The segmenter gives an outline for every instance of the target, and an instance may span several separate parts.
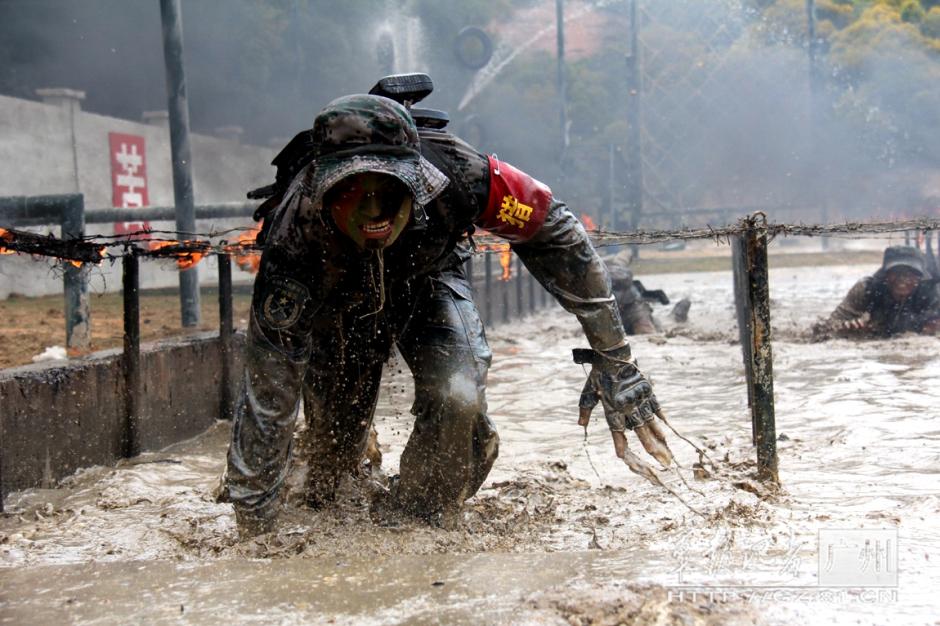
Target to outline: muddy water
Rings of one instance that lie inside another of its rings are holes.
[[[684,485],[674,473],[662,472],[662,479],[700,513],[696,515],[670,495],[632,474],[613,455],[608,433],[595,420],[586,441],[576,422],[576,400],[585,373],[570,361],[570,348],[583,345],[576,322],[555,309],[489,333],[495,356],[489,391],[490,410],[501,431],[501,456],[487,484],[469,504],[460,528],[452,531],[415,526],[378,527],[369,520],[361,481],[349,479],[334,510],[314,513],[290,502],[277,533],[252,541],[238,541],[229,507],[213,503],[210,493],[223,462],[228,427],[222,423],[203,436],[116,468],[93,468],[67,480],[60,489],[11,494],[0,531],[0,621],[15,623],[219,622],[452,623],[730,623],[789,623],[796,619],[845,623],[934,623],[940,603],[932,594],[940,582],[937,467],[940,460],[940,359],[937,338],[907,337],[892,341],[806,343],[804,330],[820,311],[829,311],[860,273],[860,268],[784,269],[772,274],[777,412],[782,492],[771,496],[749,481],[753,459],[740,353],[736,345],[729,273],[644,276],[645,283],[694,300],[689,325],[633,342],[642,367],[654,378],[662,402],[680,431],[705,444],[718,467],[718,478]],[[817,533],[831,529],[897,529],[900,586],[880,593],[838,593],[817,587]],[[410,426],[410,384],[394,362],[383,385],[377,417],[386,470],[393,473]],[[679,462],[687,468],[698,458],[691,448],[672,437]],[[712,586],[713,596],[690,596],[704,585]]]

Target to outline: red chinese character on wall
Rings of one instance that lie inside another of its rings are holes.
[[[149,203],[146,172],[145,137],[113,132],[108,135],[110,148],[112,188],[112,206],[120,208],[133,208],[146,207]],[[151,229],[149,222],[115,222],[115,234],[123,234],[132,233]],[[142,234],[138,237],[149,239],[149,234]]]

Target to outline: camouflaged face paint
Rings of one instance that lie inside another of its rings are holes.
[[[365,249],[377,249],[384,248],[394,243],[406,226],[412,210],[412,198],[406,186],[394,177],[375,173],[364,173],[351,176],[334,185],[324,196],[324,205],[329,208],[336,226],[358,246]]]

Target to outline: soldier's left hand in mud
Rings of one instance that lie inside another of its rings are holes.
[[[579,424],[587,429],[593,409],[600,403],[612,435],[616,455],[623,460],[628,447],[625,431],[632,430],[647,452],[667,468],[672,464],[673,455],[655,418],[661,414],[661,409],[653,391],[652,385],[639,369],[628,345],[624,347],[606,352],[590,350],[574,350],[574,361],[582,364],[591,363],[591,369],[579,400]]]

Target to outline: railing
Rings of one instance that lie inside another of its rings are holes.
[[[63,240],[84,240],[86,235],[86,225],[130,221],[173,221],[175,217],[175,207],[111,208],[85,210],[83,194],[64,194],[57,195],[0,197],[0,224],[11,227],[56,224],[60,226]],[[86,349],[91,343],[90,311],[88,301],[88,270],[85,266],[77,267],[69,264],[65,266],[63,281],[65,298],[66,344],[68,348]],[[196,219],[220,219],[250,217],[258,203],[217,203],[196,206]]]
[[[777,463],[774,407],[767,249],[771,238],[779,235],[860,237],[868,234],[919,231],[928,233],[940,229],[940,220],[926,218],[898,221],[834,224],[770,224],[760,212],[728,226],[667,231],[591,232],[595,246],[653,243],[674,240],[707,239],[733,244],[735,295],[752,418],[752,437],[757,450],[758,472],[763,479],[777,482]],[[125,455],[137,454],[137,404],[140,392],[139,261],[140,257],[179,257],[193,253],[218,255],[219,276],[220,338],[222,348],[224,389],[232,389],[232,300],[231,255],[260,252],[254,243],[213,242],[208,240],[175,240],[171,247],[144,250],[136,240],[82,238],[83,220],[81,196],[46,196],[0,200],[0,219],[42,219],[26,211],[32,207],[58,217],[63,226],[63,239],[8,230],[0,232],[0,245],[9,251],[43,255],[80,264],[99,259],[107,248],[122,247],[123,251],[109,253],[109,257],[123,259],[124,337],[127,415]],[[513,262],[504,245],[484,245],[485,254],[470,258],[468,272],[485,323],[506,322],[545,305],[549,299],[516,257]],[[117,210],[91,212],[95,220],[162,219],[173,210],[158,208],[143,214],[135,210],[132,216]],[[206,209],[202,215],[237,217],[249,214],[249,206],[218,205]],[[233,400],[229,391],[223,400],[222,417],[232,416]],[[510,280],[501,280],[507,264],[516,268]],[[66,274],[66,291],[77,288]],[[503,255],[497,276],[496,254]],[[193,237],[194,233],[171,233],[178,237]]]

